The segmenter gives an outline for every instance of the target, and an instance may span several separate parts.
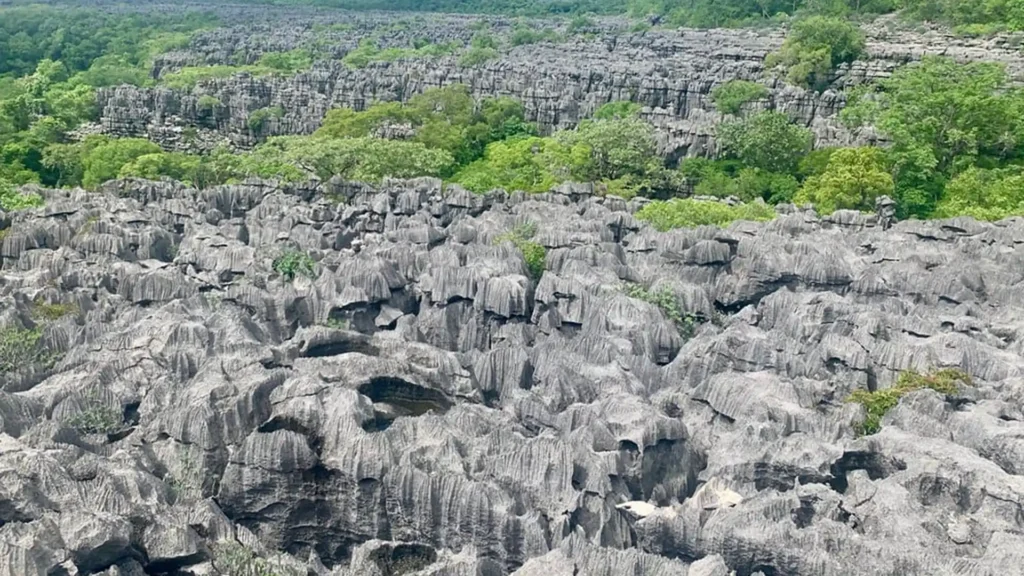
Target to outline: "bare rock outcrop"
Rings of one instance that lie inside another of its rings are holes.
[[[225,573],[223,547],[230,541],[302,574],[779,574],[840,576],[881,574],[1019,574],[1024,546],[1024,424],[1021,343],[1024,221],[892,222],[885,216],[840,212],[825,218],[788,206],[774,222],[657,232],[633,216],[639,203],[591,195],[587,186],[563,186],[549,193],[475,195],[425,179],[370,185],[339,182],[285,186],[263,180],[199,190],[171,182],[114,181],[99,192],[43,190],[48,206],[6,215],[0,250],[0,328],[4,333],[0,399],[0,575],[70,574]],[[857,437],[861,407],[844,401],[854,389],[886,389],[904,369],[924,371],[948,367],[966,370],[975,383],[950,396],[928,390],[909,394],[883,420],[880,434]],[[533,280],[516,249],[493,239],[528,220],[538,226],[534,240],[547,248],[546,271]],[[658,307],[626,294],[628,282],[673,293],[697,327],[683,334]],[[277,257],[298,252],[312,259],[311,274],[287,274]]]

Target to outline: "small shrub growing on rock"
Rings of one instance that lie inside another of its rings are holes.
[[[252,112],[249,117],[247,123],[250,129],[255,132],[259,132],[263,127],[267,120],[271,118],[280,118],[284,116],[284,110],[279,106],[260,108]]]
[[[72,303],[62,304],[51,304],[37,298],[33,303],[32,312],[33,316],[41,320],[54,321],[69,315],[77,314],[79,311],[78,305]]]
[[[127,426],[124,421],[123,411],[96,400],[90,400],[88,406],[80,413],[68,419],[66,423],[73,428],[83,434],[116,434],[125,430]]]
[[[744,104],[749,102],[767,97],[769,93],[768,88],[761,84],[754,82],[742,80],[732,80],[716,87],[712,92],[712,100],[719,111],[730,114],[738,114]]]
[[[213,564],[223,573],[232,576],[298,576],[299,572],[293,569],[277,565],[255,554],[252,550],[237,542],[221,542],[213,547]]]
[[[11,327],[0,330],[0,373],[14,372],[23,366],[44,362],[47,358],[47,353],[41,348],[40,341],[43,333],[38,329],[23,329]]]
[[[199,110],[206,111],[211,111],[223,104],[220,100],[214,96],[206,94],[200,97],[197,103]]]
[[[536,224],[529,222],[518,226],[508,233],[498,236],[495,240],[495,244],[500,244],[504,242],[511,242],[523,255],[532,278],[536,280],[540,279],[546,267],[546,249],[541,245],[530,240],[536,233],[537,229]]]
[[[662,312],[676,327],[680,335],[685,339],[691,338],[695,332],[698,321],[698,317],[684,312],[675,294],[667,288],[652,292],[640,284],[631,284],[626,287],[625,293],[629,296],[657,306]]]
[[[875,434],[881,430],[881,421],[888,412],[897,405],[902,397],[914,391],[927,388],[948,395],[957,394],[960,385],[973,385],[970,376],[959,369],[944,369],[924,375],[911,371],[902,372],[895,385],[888,389],[871,392],[866,390],[857,390],[848,397],[847,402],[859,403],[865,407],[866,417],[859,427],[858,433],[865,435]]]
[[[315,261],[308,254],[295,250],[287,250],[275,259],[272,264],[275,271],[289,281],[293,280],[299,274],[315,279],[316,273]]]
[[[177,501],[189,501],[202,497],[201,474],[194,458],[188,451],[183,449],[179,454],[179,471],[173,475],[169,474],[165,477],[165,481]]]

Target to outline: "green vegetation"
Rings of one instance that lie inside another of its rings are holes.
[[[729,114],[738,114],[745,103],[768,97],[769,91],[767,87],[759,83],[742,80],[731,80],[715,87],[711,93],[712,100],[719,111]]]
[[[768,68],[780,66],[787,70],[786,78],[790,83],[822,90],[827,87],[833,70],[840,64],[852,62],[863,53],[865,46],[864,36],[857,26],[841,19],[821,16],[814,16],[797,22],[785,41],[780,51],[769,56],[765,63]]]
[[[77,314],[80,311],[78,305],[72,303],[62,304],[52,304],[41,299],[33,300],[32,313],[35,318],[45,321],[51,321],[58,320],[66,316]]]
[[[744,26],[761,22],[782,20],[799,15],[819,15],[839,17],[857,14],[876,14],[889,12],[911,0],[628,0],[629,12],[635,16],[657,15],[668,25],[704,28]],[[953,3],[958,0],[945,0]],[[933,2],[938,0],[922,0]]]
[[[886,166],[892,176],[899,217],[926,217],[936,215],[974,214],[987,218],[998,218],[1020,213],[1018,206],[1024,201],[1024,190],[1013,187],[1012,177],[1024,158],[1024,114],[1024,91],[1010,85],[1005,70],[994,63],[959,64],[945,58],[926,58],[919,63],[906,66],[868,90],[854,94],[851,105],[841,114],[850,125],[872,124],[892,142],[885,150]]]
[[[662,312],[675,326],[680,335],[685,341],[692,337],[699,322],[698,317],[684,312],[679,300],[673,291],[667,287],[653,292],[638,284],[628,284],[624,292],[629,296],[657,306]]]
[[[30,5],[0,8],[0,76],[20,77],[32,74],[43,61],[60,61],[68,76],[94,68],[92,76],[103,76],[100,70],[112,67],[146,69],[153,56],[188,44],[191,32],[217,26],[219,22],[214,14],[200,12],[164,13],[153,11],[134,13],[56,6]]]
[[[86,406],[77,414],[66,420],[66,424],[83,434],[116,434],[125,430],[128,426],[124,421],[123,409],[109,405],[96,397],[89,397],[86,402]]]
[[[301,275],[311,278],[316,278],[316,263],[308,254],[295,250],[286,250],[273,261],[272,266],[276,272],[289,281],[293,280],[296,276]]]
[[[217,98],[211,95],[203,95],[197,100],[197,105],[200,110],[207,111],[211,111],[222,105],[222,102]]]
[[[0,373],[15,372],[23,367],[35,364],[47,364],[49,356],[41,344],[42,332],[38,329],[24,329],[13,327],[0,328]]]
[[[888,412],[897,405],[902,397],[914,391],[927,388],[946,395],[953,395],[957,393],[960,385],[972,386],[970,375],[958,369],[944,369],[924,375],[911,371],[903,372],[891,388],[870,392],[866,390],[856,390],[846,401],[862,404],[866,411],[865,420],[858,426],[858,433],[865,435],[875,434],[881,430],[881,421]]]
[[[810,151],[814,135],[808,130],[792,123],[787,116],[781,113],[766,111],[742,120],[723,124],[718,127],[717,134],[719,143],[725,152],[739,160],[745,166],[770,172],[791,174],[795,172],[801,159]]]
[[[868,210],[872,209],[876,198],[883,195],[891,195],[894,187],[892,177],[886,169],[884,152],[877,148],[864,147],[835,150],[830,156],[824,172],[806,179],[803,186],[794,199],[797,204],[813,203],[820,214],[829,214],[838,209],[851,209]]]
[[[176,473],[165,475],[164,480],[173,495],[176,502],[193,501],[202,497],[202,473],[194,457],[188,448],[181,448],[178,455],[178,469]]]
[[[458,64],[463,67],[472,67],[481,65],[498,58],[499,54],[498,49],[487,47],[471,47],[458,59]]]
[[[456,53],[463,45],[456,41],[444,44],[421,43],[411,48],[395,48],[381,49],[376,40],[368,38],[361,41],[358,47],[346,54],[342,61],[351,68],[364,68],[373,62],[391,62],[402,59],[433,58]]]
[[[248,128],[254,132],[260,132],[267,120],[273,118],[280,118],[284,116],[284,111],[282,107],[278,106],[271,106],[258,109],[252,112],[247,121]]]
[[[250,549],[236,541],[223,541],[213,546],[213,563],[216,568],[226,574],[230,574],[234,576],[298,576],[306,572],[279,565],[257,555]]]
[[[664,231],[679,228],[687,228],[705,225],[724,226],[736,220],[765,221],[775,218],[775,210],[770,206],[760,202],[746,203],[733,206],[721,202],[690,199],[673,199],[666,201],[652,201],[639,210],[636,215],[640,220],[650,222],[657,230]]]
[[[605,104],[596,110],[593,116],[594,120],[612,120],[629,118],[638,116],[643,108],[640,104],[629,101],[613,101]]]
[[[516,227],[511,231],[495,238],[495,244],[510,242],[522,253],[531,277],[535,280],[540,280],[546,267],[546,249],[541,245],[530,240],[536,234],[537,228],[534,223],[530,222]]]
[[[509,38],[509,44],[512,46],[517,46],[533,44],[544,42],[559,42],[562,38],[554,31],[550,29],[536,29],[520,25],[514,29],[512,34]]]
[[[0,178],[0,209],[6,212],[10,212],[40,206],[44,203],[42,197],[37,194],[26,194],[18,192],[14,186],[2,178]]]

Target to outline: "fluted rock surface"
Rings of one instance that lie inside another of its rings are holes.
[[[0,249],[4,358],[20,350],[19,360],[0,373],[0,575],[209,573],[223,541],[237,540],[303,573],[344,575],[777,574],[840,576],[886,574],[1011,575],[1024,573],[1024,383],[1021,345],[1024,326],[1024,220],[984,223],[964,219],[879,226],[874,216],[842,211],[826,219],[792,208],[772,222],[659,233],[632,216],[641,202],[591,196],[586,186],[564,186],[550,193],[476,196],[428,180],[329,185],[348,202],[327,202],[312,185],[282,186],[264,180],[197,191],[172,182],[115,181],[98,193],[42,190],[48,206],[5,216]],[[855,388],[884,389],[905,369],[963,368],[975,382],[952,396],[915,391],[885,417],[880,434],[857,438],[858,406],[843,401]],[[628,281],[672,292],[702,324],[686,339],[657,307],[624,293]],[[529,220],[547,253],[544,276],[534,280],[518,250],[494,239]],[[315,273],[287,279],[275,259],[290,250],[313,258]],[[18,348],[7,336],[38,330],[34,346]]]

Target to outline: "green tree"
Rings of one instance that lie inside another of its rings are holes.
[[[657,148],[653,126],[638,118],[628,117],[623,119],[584,121],[574,130],[564,131],[556,135],[557,139],[568,147],[585,146],[590,149],[590,158],[585,164],[574,166],[574,176],[581,180],[597,181],[602,180],[613,180],[627,176],[645,176],[655,173],[663,167]]]
[[[465,167],[456,174],[454,180],[470,190],[483,193],[497,188],[530,192],[545,192],[560,182],[569,179],[573,166],[589,162],[590,150],[586,145],[567,146],[552,138],[524,137],[489,144],[482,158]]]
[[[759,83],[742,80],[731,80],[715,87],[711,93],[712,100],[719,111],[729,114],[738,114],[745,103],[768,97],[769,91],[767,87]]]
[[[940,199],[946,182],[957,173],[975,165],[995,165],[1020,158],[1018,148],[1024,137],[1024,96],[1019,89],[1009,87],[1006,73],[1000,65],[989,63],[959,64],[947,58],[927,57],[920,62],[897,70],[891,77],[877,84],[871,92],[856,94],[849,108],[843,112],[843,119],[852,125],[872,124],[892,142],[887,151],[901,216],[927,217]]]
[[[597,120],[611,120],[628,118],[638,116],[644,106],[637,103],[629,101],[613,101],[605,104],[598,108],[594,113],[593,117]]]
[[[892,193],[894,186],[893,180],[886,167],[884,153],[878,148],[862,147],[838,149],[831,154],[826,169],[822,174],[808,178],[794,200],[799,204],[812,202],[820,214],[829,214],[839,209],[853,209],[868,210],[874,207],[875,198]]]
[[[787,80],[792,83],[821,90],[828,86],[831,73],[839,64],[853,62],[863,53],[865,46],[864,34],[854,25],[842,19],[822,16],[813,16],[796,23],[779,52],[770,55],[766,62],[767,67],[782,66],[787,70]]]
[[[1011,216],[1024,215],[1024,171],[1019,167],[1000,169],[985,169],[971,167],[951,180],[945,187],[945,194],[935,210],[935,217],[950,217],[965,215],[982,220],[998,220]]]
[[[722,124],[718,127],[717,138],[722,149],[750,167],[770,172],[789,174],[794,173],[801,159],[810,151],[814,135],[807,129],[793,124],[786,115],[777,112],[765,111],[740,121]]]
[[[82,184],[89,188],[93,188],[109,180],[117,178],[123,166],[142,156],[161,152],[159,146],[144,139],[127,138],[123,139],[113,139],[99,145],[84,155],[82,163],[83,171]]]

